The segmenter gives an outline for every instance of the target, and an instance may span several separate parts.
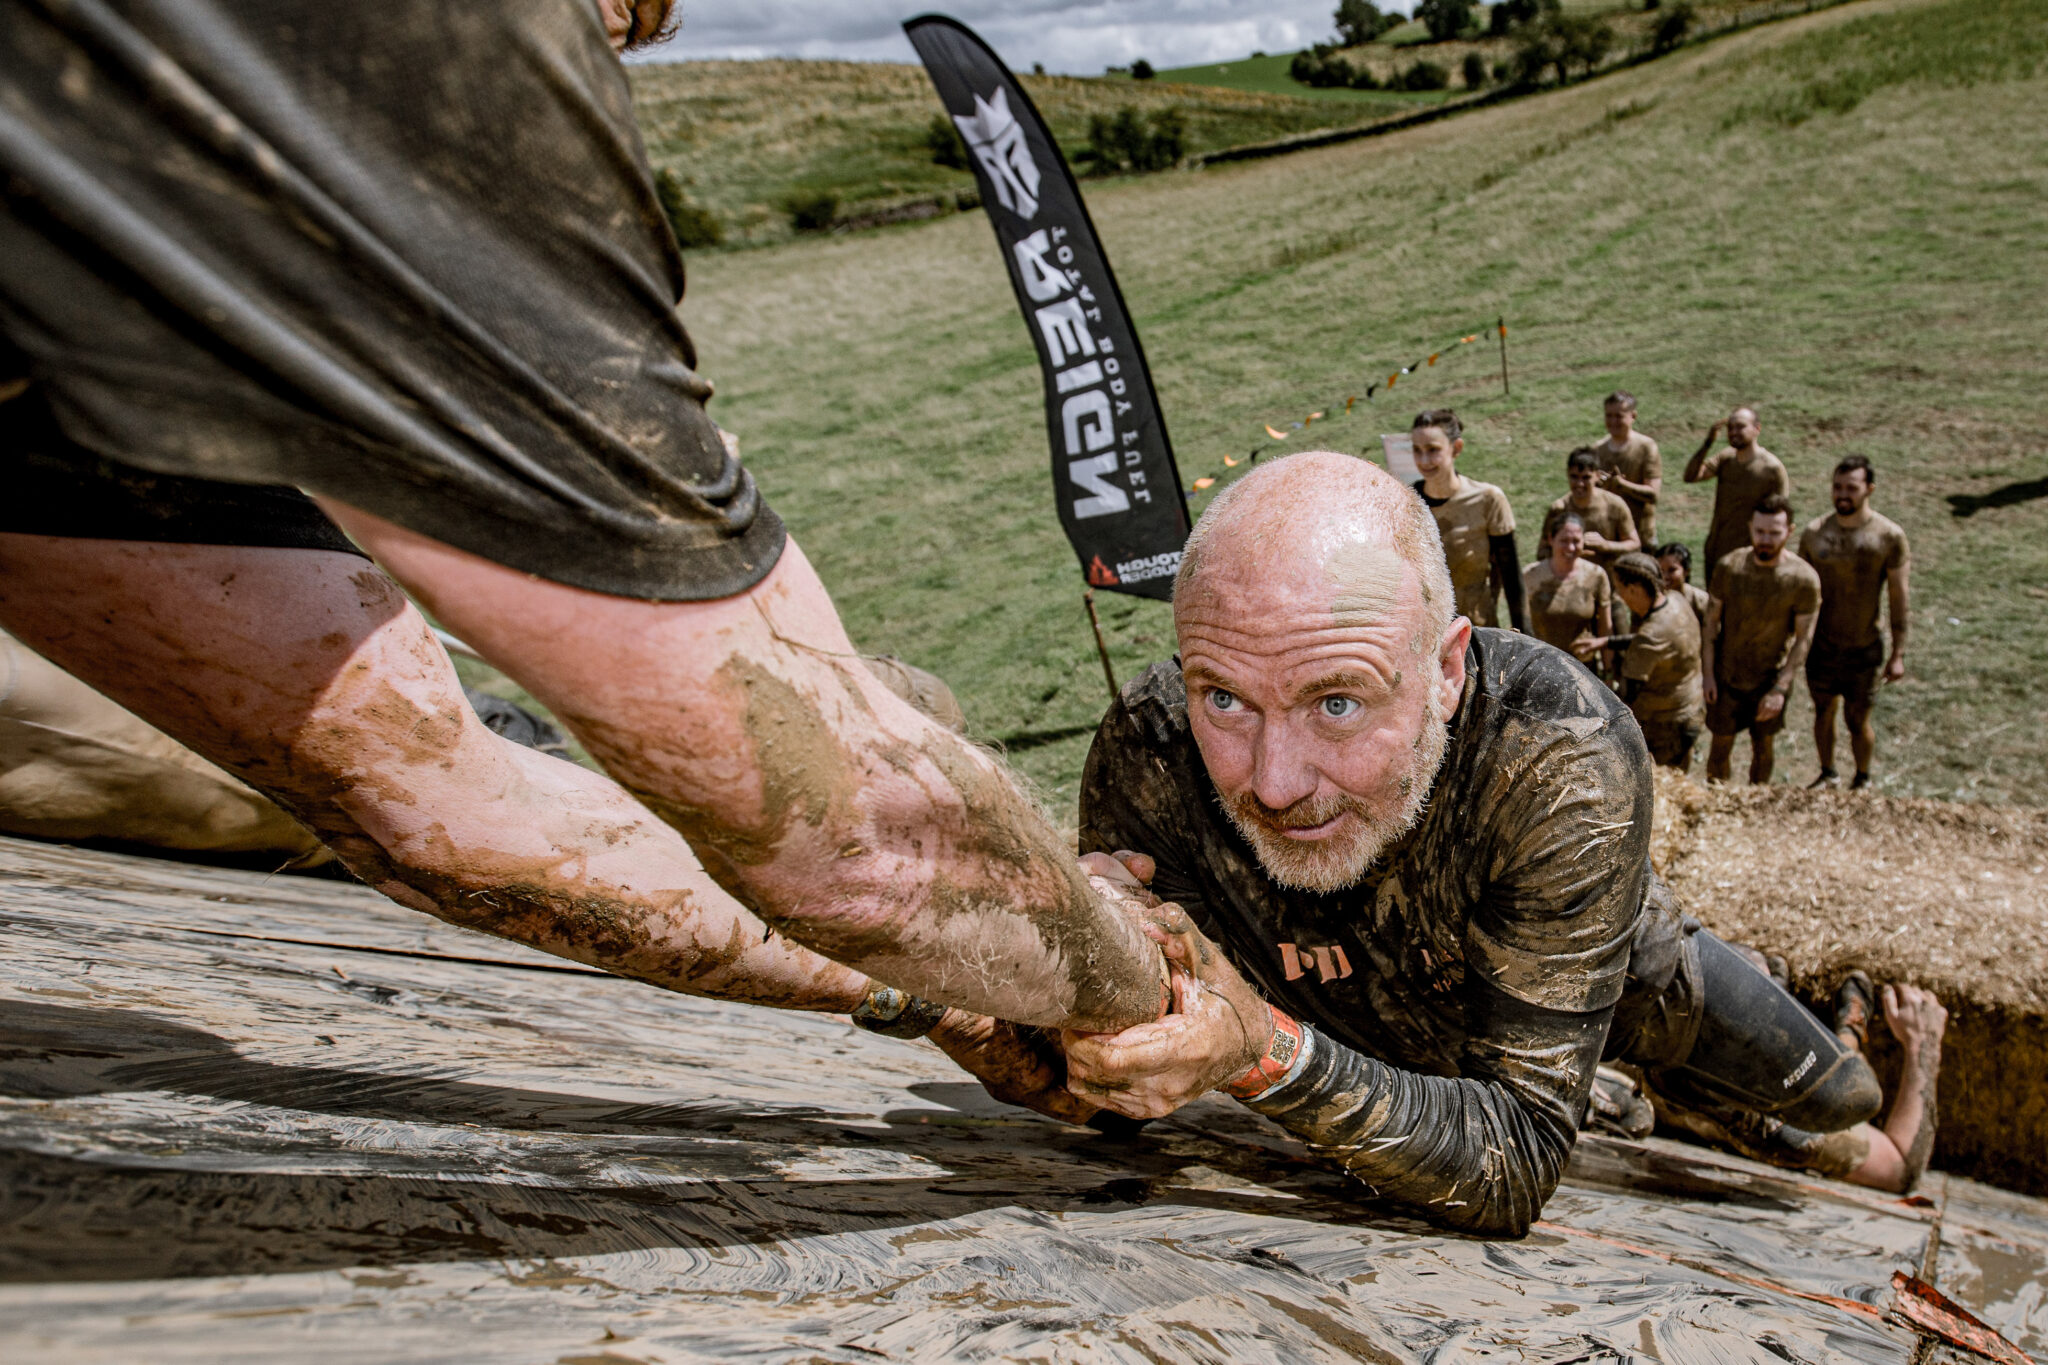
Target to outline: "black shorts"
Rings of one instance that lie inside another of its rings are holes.
[[[41,390],[34,386],[0,405],[0,469],[6,478],[7,494],[0,502],[0,531],[72,538],[321,550],[358,555],[362,553],[311,499],[296,489],[243,485],[162,474],[122,465],[74,445],[55,423]]]
[[[703,409],[709,393],[678,315],[683,269],[638,141],[627,83],[589,0],[465,6],[398,0],[368,6],[289,0],[109,0],[100,6],[10,5],[0,28],[0,102],[11,128],[0,149],[0,340],[19,352],[66,440],[40,476],[91,500],[179,498],[176,485],[137,486],[152,475],[319,493],[520,571],[583,588],[644,599],[703,600],[745,591],[776,564],[785,533]],[[132,510],[72,518],[81,535],[150,515]],[[255,500],[282,519],[303,504],[274,492]],[[19,451],[0,474],[15,481]]]
[[[1682,768],[1689,765],[1692,753],[1703,729],[1697,719],[1688,718],[1683,720],[1667,719],[1638,720],[1653,763],[1663,766]]]
[[[1818,705],[1823,698],[1842,698],[1852,705],[1868,704],[1874,697],[1878,683],[1878,675],[1885,658],[1883,643],[1879,641],[1859,650],[1826,653],[1817,645],[1811,650],[1805,665],[1805,673],[1810,692]]]
[[[1709,733],[1721,737],[1738,735],[1746,731],[1759,735],[1773,735],[1783,729],[1786,714],[1782,708],[1776,717],[1768,721],[1760,721],[1757,717],[1758,707],[1775,685],[1774,681],[1752,690],[1737,690],[1717,681],[1716,699],[1708,704],[1706,721]]]

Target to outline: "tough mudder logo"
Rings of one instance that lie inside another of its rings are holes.
[[[1030,152],[1024,130],[1010,110],[1006,91],[999,86],[988,100],[977,94],[973,116],[952,116],[961,135],[986,172],[1003,207],[1028,220],[1036,215],[1039,205],[1040,172]]]

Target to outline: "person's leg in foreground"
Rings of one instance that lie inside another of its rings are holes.
[[[312,550],[148,543],[0,534],[0,617],[38,650],[281,800],[373,888],[412,908],[661,986],[774,1005],[850,1012],[866,995],[866,978],[783,940],[724,895],[692,860],[685,845],[605,776],[499,738],[474,717],[442,646],[389,578],[358,556]]]
[[[371,886],[411,908],[671,990],[784,1008],[857,1013],[872,1000],[869,978],[778,936],[710,880],[681,838],[606,777],[491,734],[467,704],[446,653],[391,579],[359,556],[324,551],[63,538],[0,533],[0,619],[133,710],[150,715],[293,810]],[[1073,1122],[1091,1112],[1007,1025],[949,1009],[929,1036],[1001,1098]]]

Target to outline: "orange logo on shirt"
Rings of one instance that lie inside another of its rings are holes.
[[[1303,948],[1291,943],[1280,943],[1279,947],[1286,980],[1301,979],[1313,968],[1322,983],[1347,978],[1354,973],[1342,946],[1314,946]]]
[[[1106,566],[1098,554],[1092,558],[1086,572],[1086,579],[1092,586],[1109,586],[1118,585],[1120,581],[1115,572]]]

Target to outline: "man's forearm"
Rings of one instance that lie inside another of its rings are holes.
[[[1703,471],[1704,462],[1717,444],[1719,433],[1718,428],[1709,432],[1701,445],[1689,459],[1682,473],[1683,482],[1690,484],[1702,481],[1706,476]]]
[[[1894,570],[1887,579],[1891,650],[1892,657],[1903,657],[1909,630],[1910,618],[1909,590],[1904,570]]]
[[[1420,1075],[1393,1069],[1319,1033],[1300,1074],[1247,1104],[1343,1167],[1380,1197],[1401,1203],[1444,1225],[1485,1235],[1518,1236],[1525,1232],[1553,1191],[1569,1153],[1570,1138],[1537,1121],[1498,1083]]]
[[[1784,664],[1775,681],[1773,690],[1789,697],[1810,650],[1817,623],[1817,612],[1803,614],[1796,618],[1793,642]]]
[[[1017,1022],[1108,1032],[1159,1017],[1167,980],[1162,956],[1136,923],[1092,890],[1064,843],[992,759],[903,703],[861,664],[822,585],[793,540],[769,575],[747,593],[711,601],[650,604],[571,589],[469,556],[338,503],[322,505],[432,612],[546,704],[625,788],[686,838],[713,879],[770,927],[824,956],[926,999]]]
[[[1905,1052],[1898,1093],[1884,1131],[1899,1150],[1904,1168],[1901,1192],[1911,1192],[1927,1169],[1936,1132],[1936,1089],[1942,1039],[1938,1036],[1920,1039],[1918,1046]]]
[[[1515,631],[1529,634],[1525,591],[1521,576],[1519,559],[1514,534],[1492,535],[1489,541],[1492,571],[1505,597],[1510,621]]]

